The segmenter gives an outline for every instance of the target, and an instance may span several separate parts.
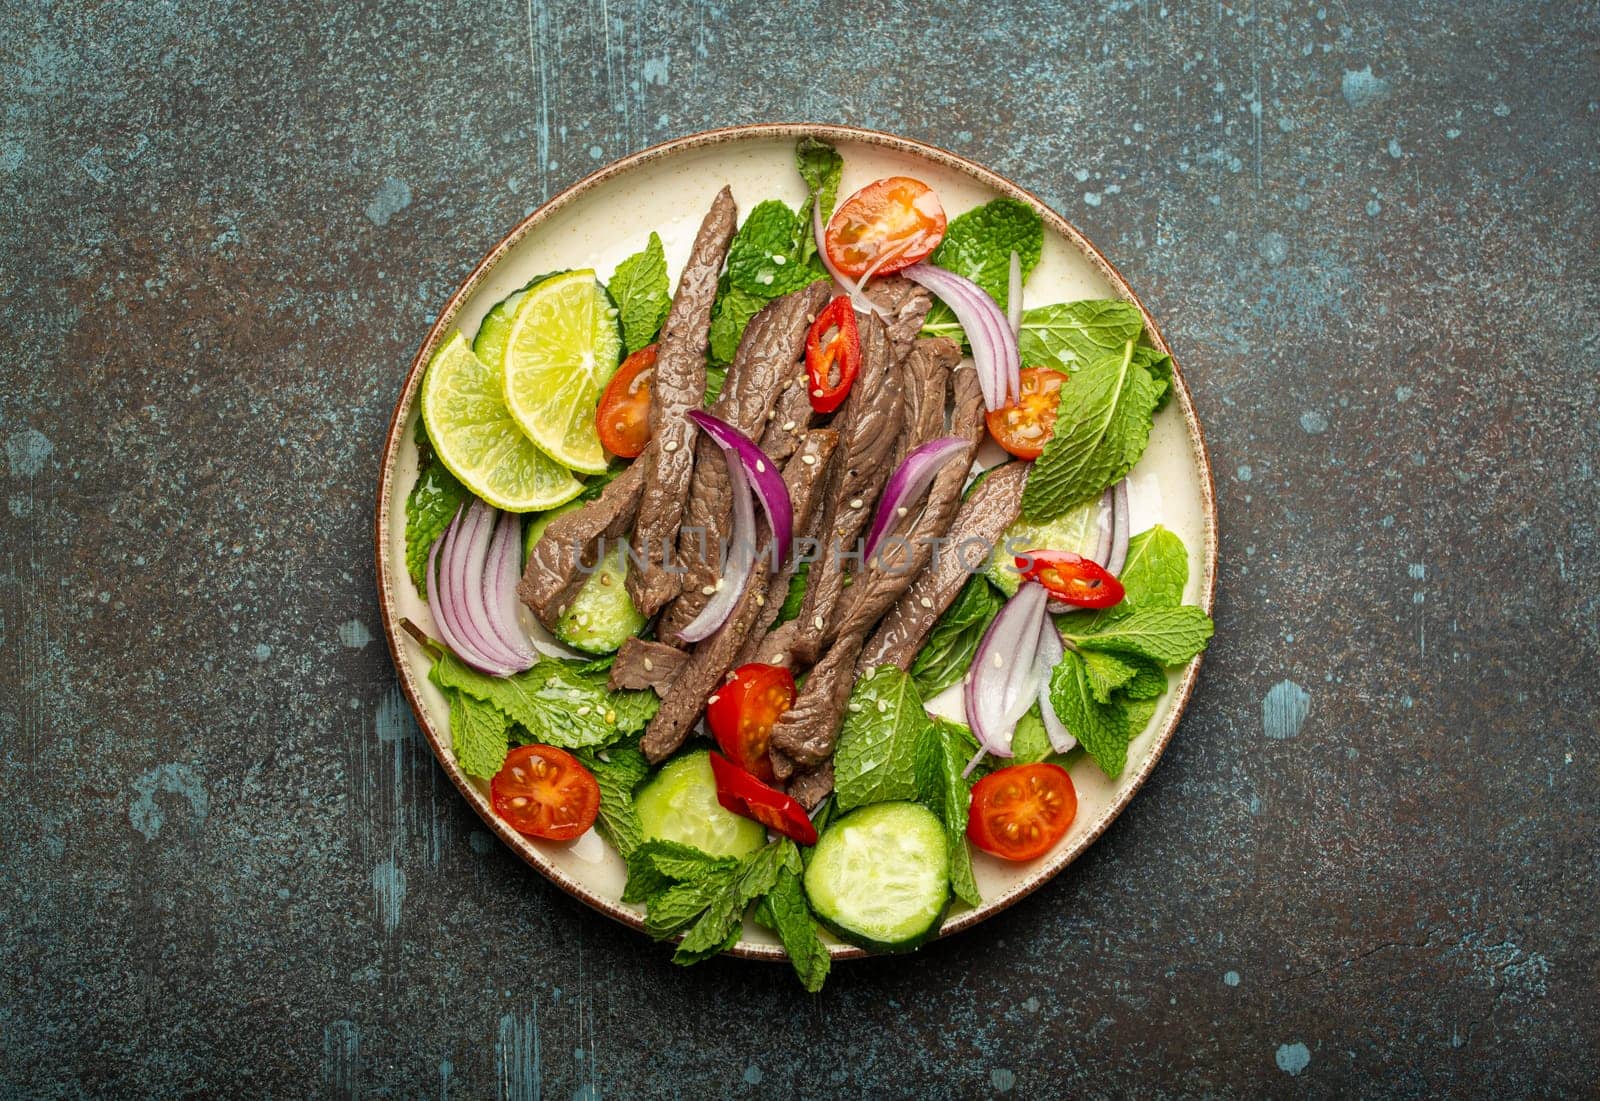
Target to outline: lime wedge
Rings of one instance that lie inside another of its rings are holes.
[[[623,346],[616,309],[589,269],[550,278],[526,292],[517,306],[505,351],[504,368],[505,405],[524,433],[553,458],[573,470],[594,474],[603,473],[608,461],[594,426],[599,397],[620,363]]]
[[[1020,575],[1015,566],[1015,556],[1027,550],[1048,550],[1069,551],[1090,558],[1096,553],[1100,537],[1102,517],[1101,497],[1097,497],[1047,522],[1033,523],[1018,518],[997,542],[985,571],[989,580],[1008,597],[1015,594],[1020,585]],[[1018,550],[1016,554],[1008,552],[1008,544]],[[1103,521],[1109,525],[1110,519],[1108,514]]]
[[[436,352],[426,371],[421,393],[422,417],[435,452],[448,470],[473,493],[497,508],[519,512],[552,508],[573,499],[583,489],[583,482],[528,441],[505,408],[500,373],[479,360],[459,332]]]

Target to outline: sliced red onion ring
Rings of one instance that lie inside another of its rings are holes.
[[[699,642],[713,634],[727,619],[747,584],[755,558],[755,519],[746,469],[731,449],[724,449],[728,467],[733,524],[732,541],[715,590],[699,614],[679,632],[679,638],[688,643]]]
[[[994,300],[978,284],[922,261],[901,270],[900,274],[926,287],[948,305],[961,323],[972,350],[987,408],[993,410],[1020,399],[1020,359],[1016,338],[1010,333],[1007,321]]]
[[[1056,625],[1051,617],[1046,616],[1041,625],[1040,639],[1036,657],[1036,664],[1041,676],[1038,694],[1041,713],[1052,748],[1058,753],[1066,753],[1077,745],[1077,741],[1057,715],[1050,697],[1050,680],[1053,669],[1064,658],[1064,649]]]
[[[788,491],[781,474],[772,460],[753,442],[736,428],[711,414],[698,410],[691,410],[685,414],[722,449],[731,466],[736,456],[757,493],[771,529],[779,560],[786,559],[792,549],[793,511]]]
[[[865,295],[862,290],[862,285],[846,276],[833,265],[825,247],[825,228],[819,203],[813,203],[813,232],[818,256],[824,268],[832,278],[848,294],[856,313],[873,313],[885,321],[890,319],[887,311]]]
[[[439,558],[450,542],[450,534],[454,529],[454,520],[450,531],[436,540],[430,549],[426,579],[427,596],[442,640],[459,657],[469,665],[493,676],[506,676],[515,670],[488,656],[467,640],[458,629],[454,606],[447,590],[441,583]],[[461,518],[458,509],[457,522]]]
[[[1113,487],[1112,516],[1112,543],[1108,556],[1102,564],[1108,572],[1115,576],[1120,575],[1126,563],[1131,523],[1127,482],[1125,477]]]
[[[538,654],[521,628],[516,588],[520,575],[521,524],[518,515],[503,511],[497,520],[490,545],[482,588],[489,621],[499,641],[515,655],[523,668],[530,667],[538,661]]]
[[[1013,339],[1019,338],[1023,312],[1023,279],[1019,254],[1014,249],[1009,257],[1007,318]]]
[[[873,520],[864,548],[865,560],[870,561],[881,540],[925,493],[938,472],[949,461],[968,449],[968,441],[958,436],[948,436],[924,443],[911,451],[891,475]]]
[[[1016,721],[1026,712],[1038,690],[1035,665],[1046,601],[1045,590],[1037,583],[1025,582],[995,617],[982,639],[964,686],[964,701],[967,720],[984,751],[1005,758],[1013,757],[1012,742]]]
[[[489,613],[484,591],[487,559],[494,527],[495,509],[476,499],[460,520],[453,547],[447,547],[443,565],[449,577],[446,586],[447,600],[454,605],[460,635],[464,634],[485,655],[504,665],[519,667],[520,655],[501,641]]]

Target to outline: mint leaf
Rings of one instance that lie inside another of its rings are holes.
[[[915,799],[917,794],[916,754],[919,741],[930,722],[912,677],[886,664],[858,682],[852,692],[834,756],[836,801],[841,812],[882,801]]]
[[[786,595],[775,622],[781,624],[792,620],[798,616],[804,601],[809,567],[809,561],[801,561],[790,578]]]
[[[1127,474],[1146,447],[1159,394],[1147,371],[1132,362],[1134,344],[1126,343],[1120,355],[1104,357],[1078,370],[1061,388],[1056,430],[1036,462],[1022,497],[1022,516],[1031,521],[1049,520],[1074,505],[1095,496]]]
[[[663,245],[657,233],[652,232],[645,249],[623,260],[617,267],[606,289],[619,310],[626,351],[630,354],[650,344],[656,338],[670,307],[668,275]]]
[[[1160,664],[1149,659],[1129,654],[1120,654],[1119,660],[1135,668],[1135,675],[1121,686],[1122,695],[1129,701],[1152,701],[1164,694],[1168,685],[1167,673]],[[1095,651],[1083,651],[1086,655]]]
[[[1081,649],[1134,654],[1149,658],[1165,666],[1182,665],[1204,649],[1214,630],[1212,620],[1199,607],[1186,605],[1167,608],[1152,608],[1133,612],[1089,634],[1071,636],[1070,640]]]
[[[726,382],[728,370],[726,366],[707,366],[706,377],[706,386],[703,403],[705,407],[710,408],[718,399]]]
[[[796,154],[798,170],[808,189],[808,196],[798,215],[801,231],[799,258],[802,263],[808,263],[817,252],[818,246],[813,234],[813,208],[820,203],[824,225],[833,212],[842,173],[843,159],[830,144],[808,136],[797,143]]]
[[[981,899],[973,875],[966,834],[971,789],[962,772],[973,751],[969,751],[960,726],[936,718],[927,726],[918,743],[916,759],[918,798],[939,816],[945,827],[952,888],[957,897],[973,906],[980,905]]]
[[[1101,703],[1094,698],[1084,661],[1079,654],[1068,651],[1052,673],[1050,688],[1052,705],[1060,719],[1073,734],[1084,749],[1108,777],[1116,779],[1125,767],[1128,744],[1131,739],[1125,704],[1114,698],[1110,703]]]
[[[831,956],[820,938],[816,921],[812,916],[804,893],[801,879],[794,869],[786,867],[779,871],[774,887],[762,902],[757,916],[779,937],[802,984],[808,992],[816,993],[822,988],[831,967]]]
[[[709,353],[713,364],[725,366],[732,363],[747,323],[766,304],[766,299],[731,286],[720,292],[714,307],[714,313],[709,332]]]
[[[1157,413],[1164,408],[1170,400],[1173,392],[1173,362],[1171,356],[1160,352],[1148,345],[1139,345],[1135,351],[1135,362],[1146,369],[1161,390],[1156,406]]]
[[[1013,764],[1028,764],[1045,760],[1053,751],[1038,705],[1036,702],[1018,721],[1012,736],[1012,759],[999,761],[1000,768]]]
[[[406,500],[405,555],[407,570],[419,594],[426,600],[426,569],[428,554],[433,544],[444,532],[460,507],[471,502],[473,497],[434,456],[426,443],[425,432],[419,417],[418,428],[418,441],[421,454],[418,476]]]
[[[1129,742],[1141,735],[1154,715],[1158,705],[1156,699],[1133,700],[1125,705],[1125,715]]]
[[[726,891],[737,875],[737,866],[718,876],[704,880],[674,883],[649,899],[645,921],[646,931],[658,939],[668,937],[683,930],[701,916],[716,898]]]
[[[661,699],[653,690],[617,690],[605,692],[606,709],[605,716],[607,722],[611,723],[620,734],[627,735],[641,732],[661,707]]]
[[[797,216],[780,200],[766,200],[754,208],[731,242],[727,262],[727,275],[731,287],[764,300],[769,300],[798,289],[825,275],[819,268],[801,259],[801,231]]]
[[[490,779],[501,770],[508,752],[508,729],[511,721],[496,708],[461,692],[449,692],[449,724],[452,752],[458,764],[466,774],[482,779]]]
[[[910,668],[910,673],[924,699],[930,698],[959,681],[966,673],[986,630],[1004,601],[980,574],[969,579],[955,600],[936,623]]]
[[[1103,704],[1110,701],[1111,693],[1133,679],[1138,670],[1121,656],[1090,650],[1083,650],[1080,655],[1083,660],[1090,689],[1095,700]]]
[[[715,880],[736,870],[738,862],[732,858],[712,856],[690,846],[666,840],[656,839],[640,843],[626,858],[628,877],[622,896],[624,902],[647,902],[675,883],[684,882],[698,883]]]
[[[928,259],[931,263],[972,280],[993,298],[1003,313],[1007,309],[1009,281],[1009,256],[1014,251],[1018,252],[1024,281],[1037,264],[1042,253],[1043,226],[1041,217],[1030,205],[1010,198],[997,198],[949,221],[944,238]],[[929,313],[928,322],[933,326],[951,317],[947,307],[940,303]]]
[[[736,877],[713,891],[704,912],[688,930],[673,957],[674,962],[683,965],[694,964],[719,953],[737,939],[742,917],[749,904],[770,893],[776,885],[780,871],[786,868],[794,851],[794,842],[784,838],[770,843],[741,861]],[[654,916],[655,908],[653,904],[649,913]]]
[[[518,739],[570,749],[614,742],[624,731],[617,724],[621,718],[637,719],[637,707],[626,716],[620,715],[603,686],[558,661],[543,660],[526,672],[508,677],[493,677],[473,669],[448,652],[444,652],[431,668],[430,679],[442,689],[454,689],[494,707],[522,728],[517,733]]]
[[[1022,359],[1025,365],[1058,366],[1070,371],[1110,355],[1120,355],[1125,345],[1138,339],[1143,329],[1143,316],[1131,302],[1091,299],[1035,307],[1024,311],[1018,339]]]
[[[642,843],[642,831],[636,814],[633,796],[635,789],[651,771],[648,762],[636,745],[619,746],[604,751],[604,758],[592,750],[579,750],[576,755],[595,777],[600,790],[600,804],[597,823],[603,835],[626,860]]]
[[[1141,608],[1177,606],[1181,604],[1188,577],[1187,549],[1177,535],[1159,524],[1132,537],[1119,579],[1125,590],[1124,599],[1115,606],[1097,611],[1070,612],[1058,622],[1069,634],[1088,634]]]

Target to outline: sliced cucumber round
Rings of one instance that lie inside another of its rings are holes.
[[[692,750],[669,761],[635,794],[635,806],[643,838],[676,841],[715,856],[743,857],[766,844],[766,829],[759,823],[725,810],[719,803],[708,750]]]
[[[1020,575],[1015,566],[1015,558],[1029,550],[1069,551],[1087,557],[1095,556],[1100,541],[1101,523],[1110,524],[1109,511],[1103,509],[1098,497],[1047,522],[1033,523],[1019,519],[1012,524],[997,542],[984,571],[986,578],[1008,597],[1015,594],[1020,585]]]
[[[831,823],[817,843],[804,876],[805,892],[817,917],[842,938],[869,950],[902,951],[917,947],[937,930],[950,900],[949,859],[945,829],[936,815],[918,803],[894,802],[866,806]]]
[[[537,276],[491,308],[480,323],[478,331],[472,342],[472,349],[479,358],[496,370],[501,369],[516,307],[527,291],[542,282],[565,272],[557,271]]]
[[[648,620],[636,609],[626,591],[627,564],[626,547],[620,540],[608,543],[606,554],[551,628],[553,634],[565,645],[588,654],[601,655],[616,652],[625,640],[638,634]],[[560,515],[582,507],[583,501],[577,500],[559,508],[536,514],[524,528],[524,562],[550,523]]]

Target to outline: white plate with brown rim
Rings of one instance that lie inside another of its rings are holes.
[[[379,478],[375,536],[380,615],[403,691],[439,763],[493,833],[558,886],[611,918],[643,930],[643,909],[620,901],[626,871],[620,856],[592,832],[572,842],[547,842],[520,836],[493,813],[487,784],[464,775],[451,754],[445,698],[427,678],[429,658],[399,625],[404,617],[431,631],[431,615],[406,573],[404,550],[405,500],[417,475],[418,455],[414,440],[423,370],[438,347],[458,330],[470,337],[489,308],[541,272],[591,267],[605,280],[620,260],[641,248],[652,230],[661,234],[673,278],[685,262],[696,228],[718,189],[730,184],[742,214],[764,199],[779,198],[796,208],[806,196],[794,164],[794,143],[808,134],[833,143],[845,159],[840,197],[879,177],[912,175],[934,187],[950,217],[1002,195],[1037,208],[1046,226],[1042,259],[1027,281],[1027,299],[1034,304],[1111,296],[1134,302],[1144,315],[1149,340],[1170,353],[1157,323],[1116,268],[1081,232],[1025,189],[985,168],[939,148],[886,133],[831,125],[763,124],[709,131],[670,141],[612,163],[559,194],[522,221],[494,246],[447,301],[409,366],[389,426]],[[1132,742],[1124,774],[1112,781],[1084,758],[1071,769],[1079,800],[1078,815],[1063,840],[1046,856],[1028,863],[1009,863],[975,851],[974,868],[983,903],[974,909],[956,901],[943,923],[940,937],[971,926],[1014,903],[1054,877],[1098,838],[1140,789],[1172,737],[1196,684],[1200,658],[1170,675],[1171,686],[1145,731]],[[1129,477],[1133,532],[1161,523],[1181,537],[1189,551],[1190,578],[1184,600],[1212,611],[1217,554],[1215,493],[1203,434],[1181,369],[1174,365],[1175,399],[1156,417],[1148,449]],[[734,956],[785,959],[774,936],[748,920]],[[835,959],[865,954],[829,938]]]

